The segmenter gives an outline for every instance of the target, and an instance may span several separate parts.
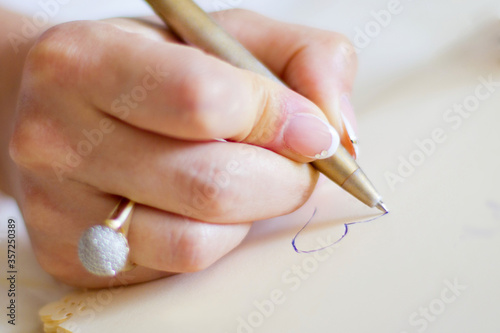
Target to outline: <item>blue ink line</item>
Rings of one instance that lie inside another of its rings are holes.
[[[345,229],[344,232],[340,238],[331,244],[318,249],[310,250],[301,250],[297,248],[296,243],[297,238],[299,235],[307,226],[312,220],[315,215],[317,211],[317,208],[315,208],[313,213],[311,217],[307,222],[297,233],[294,237],[292,241],[292,245],[294,249],[297,253],[310,253],[320,251],[330,247],[340,242],[347,234],[349,230],[349,226],[351,225],[370,222],[375,220],[387,214],[388,214],[388,212],[370,219],[362,221],[359,221],[347,223],[344,224]]]

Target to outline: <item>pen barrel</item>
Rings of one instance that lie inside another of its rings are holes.
[[[313,166],[325,175],[340,186],[342,186],[344,183],[359,167],[352,157],[343,146],[340,145],[334,155],[329,158],[325,159],[319,159],[312,162]]]
[[[317,160],[312,162],[313,166],[318,170],[340,186],[345,190],[356,198],[370,207],[376,206],[382,199],[366,176],[351,156],[344,147],[340,146],[333,156],[327,159]]]

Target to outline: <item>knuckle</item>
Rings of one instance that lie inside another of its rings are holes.
[[[81,42],[83,38],[89,31],[89,24],[84,22],[72,22],[55,26],[47,30],[37,39],[27,55],[25,68],[29,71],[32,78],[37,82],[45,84],[49,81],[54,84],[58,83],[62,88],[69,83],[77,81],[78,68],[81,68],[81,60],[83,59],[82,44]]]
[[[204,115],[203,111],[212,106],[214,99],[211,93],[214,92],[211,85],[216,81],[212,78],[210,78],[201,70],[193,69],[188,69],[179,85],[179,92],[182,104],[183,104],[186,111],[195,115],[199,114]]]
[[[178,237],[175,248],[174,258],[176,271],[187,272],[193,272],[202,270],[208,267],[218,259],[214,258],[213,251],[210,250],[211,242],[209,233],[207,233],[202,225],[192,225],[189,227],[184,228]]]
[[[207,221],[219,222],[222,217],[232,214],[236,207],[236,202],[239,196],[238,192],[231,185],[230,175],[225,169],[220,167],[217,162],[213,161],[201,160],[193,163],[184,172],[188,173],[182,175],[179,179],[183,178],[185,183],[180,185],[187,189],[186,197],[190,200],[189,205],[194,211],[194,217]]]
[[[13,133],[10,140],[9,147],[9,153],[12,160],[18,165],[29,169],[42,168],[48,164],[57,157],[55,146],[59,146],[61,142],[54,124],[50,119],[42,119],[28,115],[20,115],[14,127]]]
[[[214,194],[212,196],[214,197],[210,199],[208,206],[203,215],[207,219],[210,221],[215,221],[219,220],[224,217],[229,215],[233,215],[235,207],[233,203],[235,202],[236,192],[227,188],[223,188],[218,186],[217,184],[211,183],[209,185],[216,189],[213,190]]]
[[[203,68],[190,68],[178,86],[178,95],[182,110],[185,115],[184,119],[193,131],[205,136],[216,136],[218,126],[221,114],[227,110],[226,103],[230,97],[228,84],[217,76],[213,75]]]

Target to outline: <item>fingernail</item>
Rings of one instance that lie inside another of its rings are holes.
[[[296,114],[291,116],[285,128],[283,136],[285,144],[292,150],[299,154],[310,158],[323,159],[332,156],[336,151],[339,145],[340,141],[339,135],[332,126],[315,115],[307,114]]]
[[[355,151],[356,156],[359,156],[359,146],[357,136],[350,122],[346,116],[345,117],[344,112],[353,114],[354,113],[352,105],[350,102],[349,98],[345,95],[344,94],[341,98],[340,102],[341,114],[344,124],[346,130],[353,147]]]

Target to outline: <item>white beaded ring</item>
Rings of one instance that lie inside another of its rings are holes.
[[[129,248],[128,242],[126,238],[131,217],[134,206],[134,202],[124,198],[119,202],[103,225],[94,226],[86,230],[82,235],[79,242],[78,251],[79,258],[84,267],[91,273],[98,276],[114,276],[119,272],[130,270],[136,266],[128,260]]]

